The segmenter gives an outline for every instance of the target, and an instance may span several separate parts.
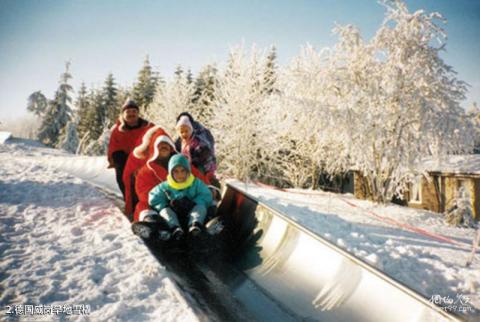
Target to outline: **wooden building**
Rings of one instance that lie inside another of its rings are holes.
[[[417,181],[409,185],[409,189],[401,199],[403,204],[413,208],[424,209],[442,213],[451,207],[457,195],[458,190],[463,186],[469,192],[470,198],[475,220],[480,220],[480,155],[475,155],[459,155],[449,156],[440,161],[435,161],[430,159],[426,159],[418,170],[426,174],[423,176],[419,176]],[[363,188],[362,177],[359,173],[354,173],[354,195],[358,198],[365,199],[369,198]]]

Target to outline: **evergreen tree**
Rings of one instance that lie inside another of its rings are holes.
[[[77,126],[75,122],[73,121],[69,121],[66,126],[62,129],[58,142],[58,148],[59,148],[72,153],[75,153],[79,144],[79,140],[77,130]]]
[[[86,96],[86,90],[83,85],[80,91],[78,105],[83,107],[78,109],[80,114],[79,121],[79,126],[78,130],[80,139],[80,143],[79,152],[92,154],[91,147],[102,135],[105,129],[113,126],[119,113],[118,106],[120,105],[119,100],[119,91],[116,87],[113,75],[110,73],[106,78],[104,86],[101,90],[93,89]]]
[[[181,65],[177,65],[176,69],[174,73],[176,77],[180,77],[182,76],[184,72],[182,67]]]
[[[77,133],[80,138],[83,138],[88,131],[90,130],[90,126],[88,122],[87,115],[89,111],[90,105],[87,89],[85,83],[82,82],[81,86],[78,93],[77,99],[75,103],[76,111]]]
[[[49,102],[48,107],[39,130],[38,139],[43,143],[50,146],[56,146],[58,142],[58,138],[61,131],[71,119],[72,111],[70,105],[72,100],[70,94],[73,90],[71,86],[68,82],[72,77],[69,71],[70,62],[66,62],[66,71],[61,75],[59,87],[55,93],[55,98]]]
[[[46,97],[45,97],[41,91],[37,91],[33,93],[28,97],[28,101],[27,110],[33,113],[38,116],[43,116],[48,106],[48,102]]]
[[[193,77],[192,73],[190,69],[188,69],[186,77],[188,83],[191,84],[193,81]]]
[[[127,98],[132,97],[132,90],[128,88],[119,87],[118,89],[117,96],[117,101],[116,105],[118,106],[118,110],[117,119],[120,114],[120,107],[123,105]]]
[[[106,111],[104,103],[103,95],[102,91],[98,90],[94,90],[89,94],[90,102],[90,106],[89,110],[87,114],[87,121],[89,132],[89,142],[97,140],[101,135],[103,131],[106,126]]]
[[[105,81],[103,92],[103,106],[105,113],[105,122],[104,126],[111,127],[115,122],[118,116],[119,112],[119,107],[117,99],[118,94],[118,90],[115,83],[114,78],[112,73],[110,73]]]
[[[158,84],[162,81],[157,73],[153,71],[149,61],[148,55],[145,59],[144,64],[142,68],[139,73],[138,79],[133,89],[133,98],[141,108],[145,111],[147,111],[149,106],[152,103]]]
[[[199,120],[199,121],[208,125],[213,114],[212,106],[215,99],[215,89],[217,82],[216,78],[217,76],[217,69],[211,65],[206,65],[200,72],[195,82],[195,91],[192,102],[194,103],[194,113]]]

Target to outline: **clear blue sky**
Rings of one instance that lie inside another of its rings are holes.
[[[2,96],[0,121],[6,117],[15,117],[25,114],[28,94],[40,89],[47,97],[52,98],[66,61],[71,60],[72,84],[77,91],[82,80],[89,86],[100,86],[109,72],[113,73],[118,84],[132,85],[147,53],[153,66],[166,78],[170,77],[178,63],[195,72],[203,65],[214,62],[223,63],[226,59],[229,48],[244,41],[247,47],[255,43],[260,49],[274,44],[277,48],[279,63],[284,65],[299,52],[300,47],[308,42],[318,48],[332,45],[337,41],[331,32],[335,23],[344,24],[350,23],[359,27],[364,38],[369,39],[379,27],[384,17],[384,8],[374,0],[245,0],[241,1],[185,0],[167,1],[134,0],[0,0],[0,89]],[[408,0],[407,5],[410,10],[424,9],[428,12],[438,11],[449,21],[445,27],[449,37],[447,52],[442,54],[445,61],[458,72],[458,77],[471,85],[467,100],[462,105],[466,107],[473,101],[480,102],[480,0]]]

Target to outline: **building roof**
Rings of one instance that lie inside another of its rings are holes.
[[[478,175],[480,176],[480,154],[472,154],[470,155],[449,155],[441,157],[439,160],[430,157],[423,160],[420,167],[422,171],[426,171],[431,173],[434,172],[445,174]]]

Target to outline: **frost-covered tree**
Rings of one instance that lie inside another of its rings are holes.
[[[70,62],[66,62],[66,71],[61,75],[59,88],[55,91],[55,98],[49,102],[48,107],[43,118],[38,134],[38,138],[41,142],[50,146],[56,146],[58,142],[58,138],[61,131],[71,119],[72,111],[70,105],[72,100],[70,95],[73,90],[71,86],[68,82],[72,77],[69,71]]]
[[[474,153],[480,153],[480,109],[475,101],[467,110],[467,116],[471,122],[473,126],[474,140]]]
[[[475,222],[473,218],[473,211],[471,197],[470,192],[463,186],[459,188],[459,189],[451,207],[446,211],[445,221],[449,224],[455,226],[463,225],[467,227],[475,227]]]
[[[263,123],[274,124],[267,135],[274,144],[265,145],[266,153],[276,160],[270,164],[275,165],[274,172],[280,172],[286,182],[296,187],[316,187],[321,170],[328,165],[330,174],[341,170],[334,164],[328,164],[324,161],[328,159],[339,161],[345,150],[341,140],[337,139],[338,131],[332,123],[340,119],[336,107],[332,104],[331,85],[336,83],[327,83],[328,77],[328,56],[325,51],[317,52],[312,46],[305,46],[299,56],[295,58],[283,72],[278,74],[276,83],[277,91],[269,97],[271,111],[270,109]]]
[[[69,121],[65,127],[61,131],[57,146],[58,148],[72,153],[76,153],[79,144],[79,140],[77,130],[77,126],[75,122],[73,121]]]
[[[137,81],[133,88],[133,98],[139,105],[144,111],[148,111],[149,106],[153,101],[156,92],[157,86],[161,83],[161,79],[157,72],[153,71],[153,70],[150,64],[149,57],[147,56],[144,61],[143,67],[139,72]]]
[[[260,124],[264,116],[264,103],[265,96],[261,90],[263,79],[259,68],[265,57],[254,48],[247,54],[242,46],[231,50],[227,67],[222,76],[218,76],[215,90],[216,96],[212,126],[213,133],[216,139],[217,155],[222,173],[241,179],[252,177],[259,163],[259,152],[266,137],[260,134]]]
[[[402,189],[415,172],[414,167],[422,156],[461,152],[470,149],[469,127],[459,103],[464,97],[466,84],[458,79],[452,68],[444,63],[440,56],[445,44],[442,30],[437,24],[438,14],[427,14],[422,11],[410,13],[401,1],[384,1],[387,10],[385,20],[371,41],[365,42],[355,26],[337,26],[334,30],[341,38],[334,48],[320,51],[308,47],[289,65],[287,80],[282,88],[282,97],[299,110],[292,121],[286,117],[293,136],[307,128],[312,129],[310,137],[307,133],[299,135],[313,146],[308,153],[308,146],[300,154],[311,159],[312,163],[331,174],[352,169],[359,171],[364,177],[369,191],[376,201],[386,201]],[[283,141],[287,148],[291,142]],[[436,39],[441,42],[435,46]],[[295,151],[302,151],[296,146]],[[300,140],[294,139],[295,144]]]
[[[220,172],[240,179],[261,178],[277,184],[316,188],[321,174],[334,176],[352,170],[358,171],[365,179],[365,189],[378,201],[384,202],[408,187],[408,181],[418,175],[415,169],[423,156],[439,157],[445,154],[470,152],[473,146],[478,111],[466,113],[458,104],[465,98],[466,84],[457,78],[455,71],[442,60],[441,55],[446,45],[446,36],[441,27],[442,18],[438,13],[428,14],[423,11],[409,12],[404,3],[398,0],[383,0],[386,12],[384,21],[374,36],[366,41],[355,26],[336,26],[334,30],[339,39],[335,46],[320,50],[308,45],[284,68],[277,67],[275,46],[265,52],[260,52],[253,48],[249,53],[241,46],[231,50],[226,66],[206,65],[195,79],[179,65],[172,80],[163,83],[153,70],[147,57],[133,89],[119,88],[115,98],[115,86],[113,76],[109,75],[102,91],[94,91],[88,103],[86,117],[81,117],[78,130],[81,135],[79,149],[90,154],[103,154],[109,127],[117,116],[119,108],[127,96],[132,96],[142,107],[147,117],[173,134],[176,116],[186,110],[212,130],[215,137]]]
[[[43,117],[44,114],[47,109],[48,105],[48,103],[47,99],[43,94],[41,91],[37,91],[33,93],[28,97],[28,99],[27,110],[33,113],[38,116]]]
[[[180,73],[176,73],[173,80],[165,83],[160,84],[158,88],[150,109],[146,112],[146,117],[164,128],[167,132],[172,134],[175,133],[175,125],[176,117],[183,111],[192,112],[192,99],[195,88],[193,83],[189,82],[184,72]]]
[[[262,151],[265,159],[271,160],[263,166],[268,174],[267,179],[280,184],[285,183],[291,186],[306,188],[317,188],[318,181],[321,171],[324,166],[324,161],[328,156],[340,151],[337,141],[329,140],[325,135],[325,124],[326,120],[319,105],[312,102],[307,103],[300,101],[295,101],[294,97],[289,97],[284,94],[271,96],[267,99],[266,108],[267,113],[262,121],[263,136],[267,139]]]
[[[277,57],[276,48],[277,47],[273,46],[270,49],[269,54],[267,55],[263,73],[264,75],[264,91],[270,94],[274,93],[276,91],[277,71],[277,66],[276,61]]]
[[[446,64],[440,56],[446,45],[446,36],[438,23],[443,18],[437,13],[428,14],[420,10],[411,14],[402,1],[385,1],[386,17],[382,25],[370,43],[358,46],[350,41],[349,45],[351,49],[346,61],[349,65],[345,75],[349,81],[346,90],[350,90],[348,101],[356,103],[347,105],[348,110],[353,112],[357,116],[355,126],[355,134],[349,136],[351,144],[352,160],[356,167],[361,170],[369,183],[376,200],[383,201],[389,200],[414,174],[413,168],[422,156],[429,155],[437,156],[471,150],[469,127],[464,118],[464,111],[458,103],[465,98],[466,84],[456,78],[456,74],[451,67]],[[366,51],[369,58],[362,60],[355,59],[359,50]],[[363,121],[367,127],[362,126]]]
[[[91,140],[85,146],[82,153],[88,155],[96,156],[97,155],[105,155],[108,149],[109,139],[110,141],[111,130],[108,128],[104,128],[101,134],[97,139]]]

